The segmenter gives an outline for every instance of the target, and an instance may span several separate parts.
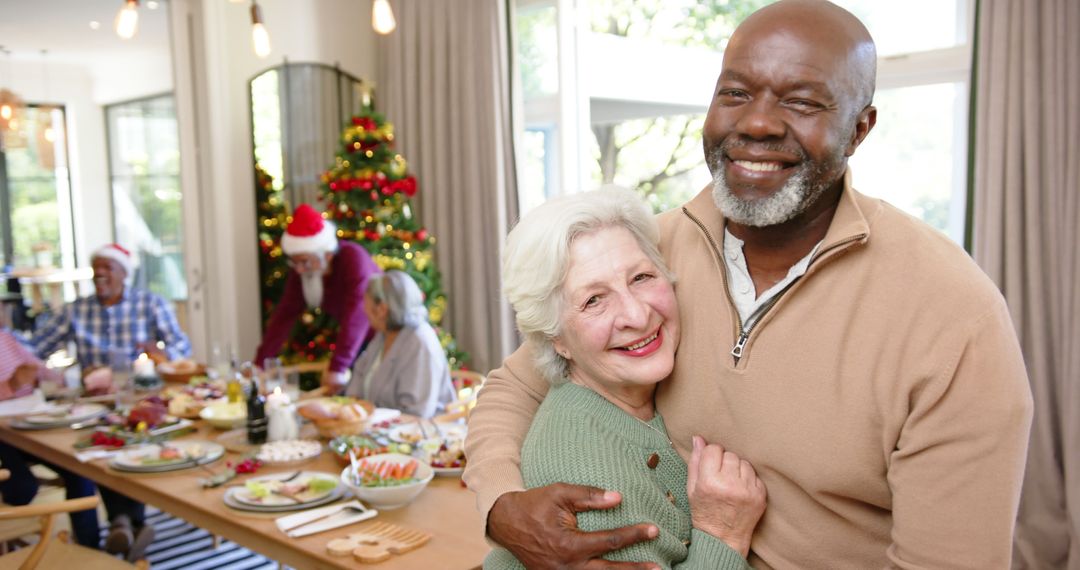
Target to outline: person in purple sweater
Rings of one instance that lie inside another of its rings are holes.
[[[347,382],[346,370],[350,368],[360,348],[372,336],[372,330],[363,309],[363,299],[368,280],[381,271],[369,254],[356,243],[337,240],[335,226],[307,204],[302,204],[294,210],[293,218],[281,240],[281,246],[288,259],[289,271],[283,295],[269,321],[257,351],[255,362],[260,365],[268,358],[276,356],[288,338],[291,328],[306,307],[323,311],[338,320],[339,329],[332,358],[322,378],[322,384],[331,393],[338,392]]]

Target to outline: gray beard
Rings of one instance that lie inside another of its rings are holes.
[[[302,286],[303,296],[308,307],[313,309],[321,307],[324,291],[322,271],[313,271],[308,273],[300,275]]]
[[[787,222],[807,210],[821,195],[831,185],[831,181],[825,180],[826,174],[837,160],[843,160],[843,148],[839,149],[838,155],[823,163],[808,163],[804,154],[801,164],[780,190],[769,196],[752,200],[743,199],[734,194],[727,183],[723,159],[727,149],[737,145],[725,145],[713,149],[708,158],[708,164],[713,175],[713,188],[712,195],[716,205],[727,219],[742,225],[753,227],[767,227]]]

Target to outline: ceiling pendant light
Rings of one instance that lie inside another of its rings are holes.
[[[124,5],[117,14],[115,21],[115,30],[118,36],[123,39],[130,39],[136,35],[138,26],[138,0],[124,0]]]
[[[251,8],[252,28],[252,39],[254,52],[260,58],[266,58],[271,52],[271,46],[269,34],[263,22],[261,10],[257,2],[253,0]]]
[[[374,29],[377,33],[385,35],[394,31],[396,27],[396,21],[391,7],[388,0],[374,0],[372,15],[372,24]]]

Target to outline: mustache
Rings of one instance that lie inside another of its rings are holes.
[[[739,148],[743,148],[769,152],[781,153],[795,156],[801,161],[806,161],[809,157],[802,148],[797,146],[790,146],[779,142],[757,141],[740,135],[725,138],[718,146],[713,149],[713,155],[724,154],[733,149]]]

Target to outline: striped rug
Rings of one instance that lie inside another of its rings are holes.
[[[275,570],[279,567],[276,562],[225,539],[221,540],[218,547],[214,548],[211,534],[182,520],[147,505],[147,522],[155,528],[155,540],[147,550],[145,558],[149,561],[152,570]],[[103,528],[103,538],[108,531]]]

